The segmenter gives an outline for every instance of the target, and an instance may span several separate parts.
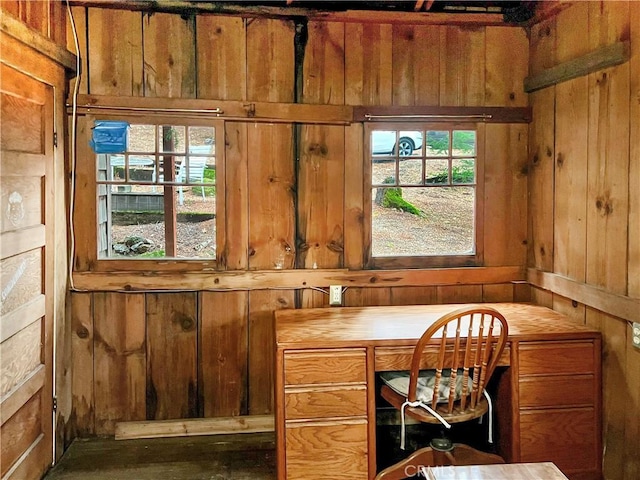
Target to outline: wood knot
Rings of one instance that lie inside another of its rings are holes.
[[[610,215],[613,211],[613,207],[612,202],[610,198],[603,196],[601,196],[596,199],[595,206],[602,216],[606,216]]]
[[[533,155],[532,162],[535,166],[536,165],[539,163],[539,156],[537,153]]]
[[[540,251],[540,255],[544,257],[546,254],[546,252],[544,246],[541,246],[539,250]]]
[[[546,150],[546,154],[548,158],[552,157],[553,153],[553,152],[550,147],[547,147]]]
[[[183,331],[187,331],[192,330],[194,326],[194,322],[192,318],[186,316],[182,318],[181,317],[180,324]]]
[[[514,92],[511,92],[509,95],[509,99],[511,100],[515,100],[516,97]]]
[[[308,152],[311,154],[326,156],[328,152],[326,145],[317,143],[316,143],[309,145]]]
[[[76,332],[77,336],[82,339],[85,339],[89,337],[89,332],[87,328],[83,326],[82,325]]]
[[[562,167],[565,161],[564,156],[561,152],[557,156],[556,163],[558,167]]]

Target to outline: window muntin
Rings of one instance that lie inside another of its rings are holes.
[[[194,125],[139,122],[131,120],[126,151],[121,154],[96,154],[97,205],[97,246],[99,259],[132,259],[139,260],[165,258],[215,260],[217,255],[216,236],[216,217],[217,176],[216,135],[217,125]]]
[[[370,215],[370,259],[375,267],[378,260],[419,257],[428,261],[428,257],[448,260],[458,258],[464,262],[476,256],[476,216],[478,164],[478,140],[475,125],[439,124],[373,125],[369,127],[371,208]]]

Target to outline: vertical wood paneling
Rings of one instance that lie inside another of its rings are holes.
[[[466,27],[448,26],[442,28],[440,32],[440,105],[449,106],[479,106],[484,105],[485,95],[485,31],[483,27],[476,28]]]
[[[270,414],[274,413],[273,394],[275,357],[275,343],[273,323],[273,312],[280,309],[293,308],[294,304],[294,292],[287,290],[259,290],[249,292],[249,353],[248,357],[249,367],[249,414],[253,415]]]
[[[372,288],[352,288],[347,289],[343,296],[345,306],[362,306],[385,305],[392,305],[392,289],[384,287]]]
[[[63,46],[66,44],[67,16],[68,15],[66,7],[66,3],[55,1],[49,1],[49,37],[57,44]]]
[[[144,52],[143,57],[144,95],[148,97],[167,97],[190,98],[195,97],[196,89],[195,40],[195,18],[191,16],[185,18],[172,14],[156,13],[152,15],[144,14],[142,23]]]
[[[442,59],[440,40],[441,31],[447,27],[428,26],[393,25],[392,81],[393,85],[392,101],[394,105],[437,105],[439,101],[441,84],[440,79],[444,69],[450,68]]]
[[[147,404],[146,415],[148,420],[160,420],[197,417],[197,332],[196,293],[146,293],[147,335],[147,393],[146,398]]]
[[[43,36],[48,37],[49,35],[49,4],[51,0],[46,0],[42,1],[26,1],[22,4],[21,13],[22,18],[29,27],[37,31]]]
[[[90,33],[88,46],[89,68],[89,90],[90,94],[107,95],[142,96],[143,90],[142,14],[138,12],[119,10],[89,8],[88,13],[88,29]]]
[[[345,65],[345,103],[349,105],[392,105],[392,77],[396,67],[393,63],[392,56],[392,25],[346,23],[344,39],[345,43],[344,61]]]
[[[482,285],[462,285],[458,286],[437,286],[437,303],[447,304],[452,303],[469,303],[482,302]]]
[[[73,414],[69,424],[70,431],[67,437],[71,439],[77,436],[83,437],[95,434],[94,370],[93,313],[93,293],[73,293],[71,299],[71,390],[73,409]]]
[[[345,128],[345,145],[344,196],[344,222],[345,226],[344,233],[344,267],[351,269],[362,269],[365,261],[363,247],[367,242],[364,237],[364,169],[368,167],[368,162],[364,161],[363,142],[363,128],[361,124],[355,124]]]
[[[200,292],[200,325],[199,346],[200,354],[199,361],[200,377],[202,381],[201,394],[203,415],[207,417],[243,415],[247,413],[248,315],[248,294],[245,290],[236,292]]]
[[[527,159],[525,155],[528,137],[527,133],[528,125],[515,125],[487,124],[485,130],[486,134],[484,170],[484,257],[486,266],[499,265],[522,265],[526,263],[527,218]]]
[[[295,214],[294,205],[295,177],[293,155],[293,133],[291,125],[272,124],[268,125],[256,123],[248,127],[248,144],[253,152],[248,159],[249,211],[249,269],[290,269],[294,267],[295,259]]]
[[[640,195],[636,194],[640,191],[640,2],[630,3],[630,15],[631,57],[629,62],[630,74],[630,155],[629,182],[629,240],[628,249],[629,255],[628,262],[628,295],[633,297],[640,298]],[[639,475],[640,475],[640,464],[635,464]],[[635,376],[640,384],[640,375]],[[636,423],[640,426],[640,420]]]
[[[248,137],[248,130],[249,126],[245,123],[227,122],[225,136],[225,204],[233,206],[233,215],[226,215],[225,236],[224,245],[221,249],[221,262],[229,270],[237,270],[246,269],[248,265],[248,237],[249,233],[248,204],[249,199],[248,178],[248,158],[249,154]]]
[[[145,329],[145,294],[94,293],[94,370],[95,392],[95,422],[96,434],[104,435],[113,433],[116,421],[126,421],[145,420],[146,416],[145,386],[146,370]]]
[[[301,127],[302,134],[298,181],[298,254],[299,258],[297,263],[300,268],[334,268],[341,267],[343,262],[343,226],[344,194],[343,188],[344,172],[344,126],[309,126]]]
[[[436,303],[437,289],[436,287],[429,286],[427,287],[397,287],[391,289],[391,305],[407,305],[432,304]]]
[[[255,18],[247,22],[247,57],[246,61],[247,99],[256,101],[289,102],[294,101],[294,78],[295,72],[294,63],[294,36],[295,32],[293,22],[282,20],[260,19]]]
[[[514,302],[514,284],[491,284],[489,285],[482,285],[482,302]]]
[[[344,89],[345,68],[344,35],[344,24],[335,22],[313,22],[308,23],[308,39],[306,47],[303,68],[303,82],[302,103],[332,104],[343,105],[345,100]]]
[[[529,62],[527,45],[528,39],[525,29],[509,27],[487,27],[486,31],[485,98],[484,104],[488,106],[528,106],[528,95],[524,92],[523,81],[527,74]]]
[[[246,68],[247,49],[246,40],[246,20],[239,17],[229,17],[214,15],[198,15],[196,19],[197,35],[197,75],[198,98],[205,98],[231,100],[242,100],[246,98],[247,83]]]

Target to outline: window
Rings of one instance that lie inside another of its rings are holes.
[[[218,124],[214,122],[198,125],[191,125],[180,122],[168,124],[136,119],[118,118],[129,123],[126,152],[117,154],[96,154],[95,166],[97,187],[97,253],[99,259],[130,259],[140,260],[164,258],[197,259],[214,260],[217,255],[216,233],[217,203],[220,167],[216,147]]]
[[[405,267],[463,265],[477,264],[479,255],[476,240],[478,210],[478,174],[480,163],[477,132],[474,124],[413,124],[372,124],[367,127],[370,173],[367,184],[371,191],[369,231],[370,246],[369,265],[375,267]]]

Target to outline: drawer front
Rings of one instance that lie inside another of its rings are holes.
[[[598,433],[596,413],[594,408],[586,408],[533,410],[520,412],[521,450],[520,462],[540,462],[549,461],[553,462],[562,470],[598,470],[597,437]]]
[[[594,344],[590,342],[531,342],[529,343],[521,343],[519,349],[519,372],[521,376],[531,374],[568,374],[572,373],[581,374],[595,373],[595,365]]]
[[[285,385],[319,384],[334,383],[366,383],[366,353],[364,349],[333,349],[335,350],[284,352],[284,377]]]
[[[301,388],[293,388],[285,392],[285,419],[309,419],[354,416],[367,416],[366,386],[360,386],[328,387],[315,387],[311,389]]]
[[[586,375],[558,376],[534,376],[521,378],[519,384],[520,408],[542,407],[583,406],[596,406],[595,376],[588,374]]]
[[[367,443],[367,422],[363,420],[358,422],[322,422],[287,425],[286,434],[286,478],[292,480],[360,480],[368,478]]]

